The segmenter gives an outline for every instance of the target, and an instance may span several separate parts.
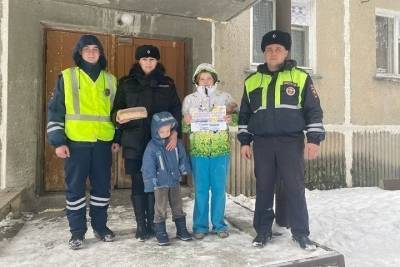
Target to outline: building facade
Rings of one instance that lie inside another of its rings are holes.
[[[221,79],[220,87],[233,95],[239,103],[243,90],[243,81],[262,61],[259,44],[262,36],[268,30],[277,28],[292,31],[294,42],[292,56],[312,75],[324,109],[327,138],[322,147],[322,157],[318,160],[307,163],[307,179],[310,188],[333,188],[347,186],[375,186],[383,179],[400,179],[400,173],[400,40],[400,2],[388,0],[343,0],[339,1],[319,0],[230,0],[212,1],[102,0],[1,0],[0,9],[1,36],[0,49],[1,120],[0,189],[8,189],[28,187],[38,194],[60,189],[56,187],[47,188],[47,182],[60,178],[47,171],[52,165],[45,139],[46,107],[50,85],[48,78],[56,75],[70,57],[69,50],[72,44],[67,36],[85,33],[92,33],[101,36],[106,42],[110,70],[121,76],[133,59],[132,51],[136,45],[147,40],[157,40],[165,43],[165,49],[183,50],[179,58],[184,65],[184,75],[181,84],[183,95],[192,91],[191,77],[194,67],[203,61],[215,64]],[[244,192],[249,195],[253,194],[254,182],[251,162],[243,162],[238,155],[238,145],[232,137],[233,150],[230,189],[233,194]],[[118,187],[121,170],[117,159],[115,173],[117,181],[113,183]],[[49,42],[50,33],[57,32],[54,41]],[[63,173],[59,165],[56,173]],[[172,58],[161,58],[171,63]],[[49,44],[59,44],[55,48]],[[132,60],[124,61],[128,57]]]
[[[400,2],[387,0],[347,0],[339,1],[317,0],[291,0],[290,9],[282,9],[282,0],[262,0],[227,24],[215,23],[215,62],[217,69],[221,72],[222,88],[231,92],[239,101],[243,92],[243,81],[256,67],[262,60],[260,41],[263,34],[270,29],[291,30],[293,42],[291,55],[299,64],[311,74],[320,97],[324,112],[324,121],[327,131],[326,141],[322,145],[322,154],[320,158],[306,163],[306,176],[308,187],[325,189],[348,186],[377,186],[384,179],[400,179],[400,77],[399,66]],[[240,172],[234,178],[234,184],[242,184]],[[248,187],[244,193],[253,192]],[[285,18],[290,21],[282,22]]]

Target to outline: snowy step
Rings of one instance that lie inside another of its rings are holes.
[[[291,230],[274,225],[272,230],[273,234],[272,241],[262,248],[254,248],[262,250],[262,253],[270,255],[269,261],[264,263],[266,267],[295,267],[332,266],[343,267],[345,266],[344,257],[343,255],[327,247],[320,244],[316,244],[318,248],[314,251],[306,251],[299,248],[292,240],[290,231]],[[248,234],[254,237],[256,234],[252,225],[253,211],[245,205],[230,198],[228,198],[226,205],[226,211],[225,215],[226,219],[231,225]]]

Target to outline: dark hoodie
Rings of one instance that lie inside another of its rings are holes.
[[[90,35],[82,35],[75,47],[73,51],[73,59],[76,65],[85,71],[91,78],[94,82],[96,80],[101,70],[106,70],[107,62],[104,54],[104,50],[102,45],[100,41],[98,40],[96,36]],[[89,63],[84,60],[81,55],[81,52],[84,47],[89,45],[95,45],[99,48],[100,52],[100,56],[98,62],[94,64]]]
[[[105,69],[107,64],[103,47],[99,40],[94,35],[82,35],[73,50],[72,56],[76,65],[88,74],[93,81],[95,81],[99,75],[101,71]],[[67,140],[64,127],[66,110],[65,108],[64,83],[62,74],[60,74],[58,78],[52,99],[48,102],[48,126],[47,124],[48,141],[51,146],[58,147],[67,144]],[[100,56],[98,62],[94,64],[89,63],[82,59],[81,52],[82,48],[88,45],[97,45],[100,51]]]
[[[154,188],[167,187],[174,187],[178,185],[181,179],[181,176],[190,173],[190,165],[183,144],[179,139],[176,148],[170,151],[166,150],[166,145],[168,142],[167,138],[161,138],[158,133],[158,130],[165,125],[171,125],[171,130],[177,127],[177,120],[168,112],[155,113],[152,119],[151,125],[152,139],[148,144],[144,153],[143,158],[142,170],[144,185],[144,192],[150,192],[154,191]]]

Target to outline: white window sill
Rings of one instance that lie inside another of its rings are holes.
[[[377,80],[388,81],[400,83],[400,75],[392,74],[387,74],[377,73],[374,78]]]

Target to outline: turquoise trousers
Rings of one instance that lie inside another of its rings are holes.
[[[193,233],[208,233],[209,229],[209,212],[211,216],[212,232],[219,232],[227,230],[227,226],[224,220],[226,183],[229,167],[229,155],[224,156],[210,157],[192,156],[191,158],[195,192],[195,200],[193,218]],[[211,190],[211,203],[209,203],[210,196],[209,194]]]

